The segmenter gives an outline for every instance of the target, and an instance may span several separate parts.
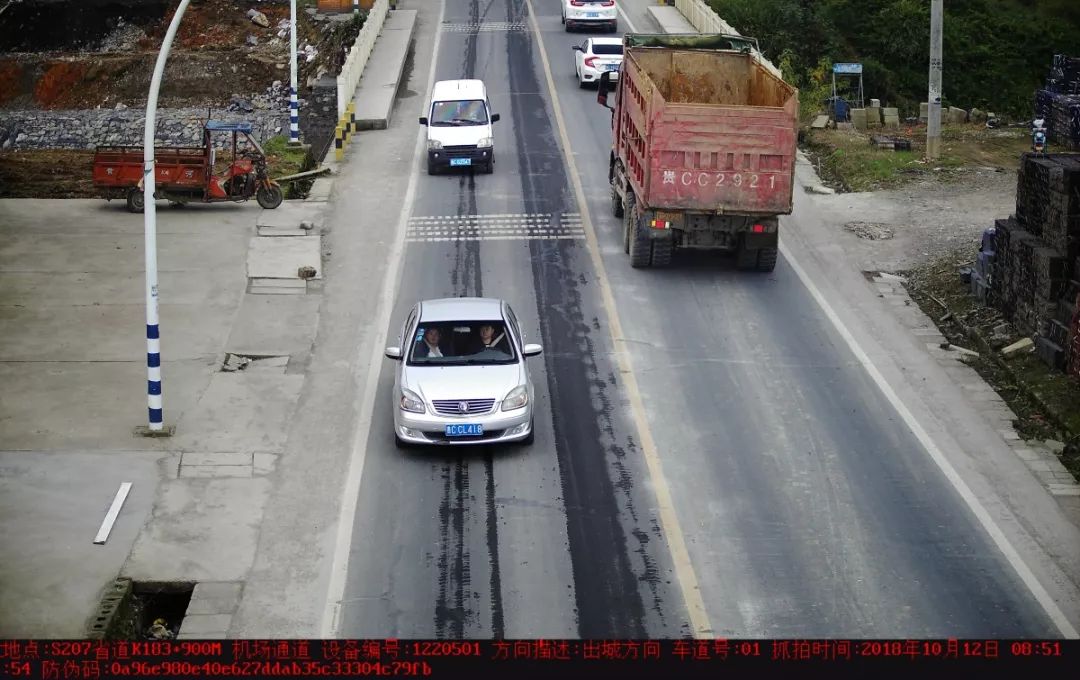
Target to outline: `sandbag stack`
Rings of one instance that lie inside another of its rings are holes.
[[[1080,156],[1065,154],[1023,154],[1018,176],[1016,214],[1007,219],[995,220],[993,239],[989,300],[1021,331],[1036,336],[1036,352],[1049,365],[1060,370],[1080,363],[1080,358],[1076,354],[1077,297],[1080,292],[1080,209]],[[984,239],[980,252],[980,259],[988,249]]]

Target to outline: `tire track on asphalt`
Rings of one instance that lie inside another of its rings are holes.
[[[439,638],[462,638],[474,633],[480,625],[478,613],[471,607],[474,601],[471,576],[471,555],[467,547],[469,519],[474,508],[469,494],[471,461],[459,453],[455,460],[446,462],[436,467],[443,481],[439,513],[440,544],[438,566],[439,578],[438,599],[435,605],[435,624]],[[498,549],[497,521],[494,486],[494,463],[490,448],[486,446],[483,461],[485,495],[484,512],[485,537],[488,553],[492,635],[497,638],[505,636]],[[450,273],[453,297],[483,296],[480,240],[457,240],[454,245],[453,263]],[[474,170],[460,176],[457,216],[478,214]],[[468,79],[477,77],[477,32],[466,35],[466,47],[459,78]],[[470,24],[479,24],[481,17],[480,0],[471,0],[469,7]],[[490,0],[482,14],[488,14],[494,1]]]
[[[540,330],[545,346],[555,351],[545,355],[549,394],[559,409],[552,409],[556,451],[562,485],[576,601],[578,631],[581,638],[646,637],[645,610],[638,584],[659,579],[654,569],[638,575],[628,555],[628,537],[623,525],[622,501],[632,519],[635,515],[631,493],[635,481],[621,463],[632,442],[624,449],[615,440],[611,400],[595,359],[596,346],[590,336],[592,325],[585,316],[580,278],[574,266],[581,249],[571,242],[529,241]],[[534,111],[523,107],[524,96],[518,96],[512,109],[525,213],[560,213],[574,203],[563,163],[544,163],[557,147],[550,125],[538,124]],[[511,32],[508,36],[508,57],[511,93],[541,93],[543,89],[533,65],[534,48],[531,33]],[[507,1],[507,23],[528,20],[527,4],[521,0]],[[535,94],[537,107],[545,108],[541,95]]]

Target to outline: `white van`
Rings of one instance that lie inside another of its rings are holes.
[[[500,115],[491,113],[484,82],[480,80],[449,80],[436,82],[433,88],[428,115],[419,118],[420,124],[427,126],[428,174],[436,174],[443,169],[453,167],[479,167],[483,173],[492,173],[494,165],[493,131],[492,124],[499,121]]]

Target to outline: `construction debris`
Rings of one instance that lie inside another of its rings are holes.
[[[265,14],[257,10],[249,9],[247,15],[253,23],[265,28],[269,28],[270,24],[269,20]]]
[[[1024,338],[1002,349],[1000,353],[1004,356],[1009,356],[1020,352],[1021,350],[1030,349],[1035,345],[1031,338]]]

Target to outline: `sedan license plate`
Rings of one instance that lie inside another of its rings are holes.
[[[445,435],[449,437],[462,436],[478,436],[483,435],[483,426],[480,424],[453,424],[445,426]]]
[[[450,159],[450,166],[471,166],[471,158],[454,158]]]
[[[619,66],[617,65],[619,64],[609,64],[607,65],[606,66],[606,70],[610,72],[613,72],[618,71]]]
[[[587,18],[597,18],[599,17],[599,13],[593,12],[589,12],[585,14]]]

